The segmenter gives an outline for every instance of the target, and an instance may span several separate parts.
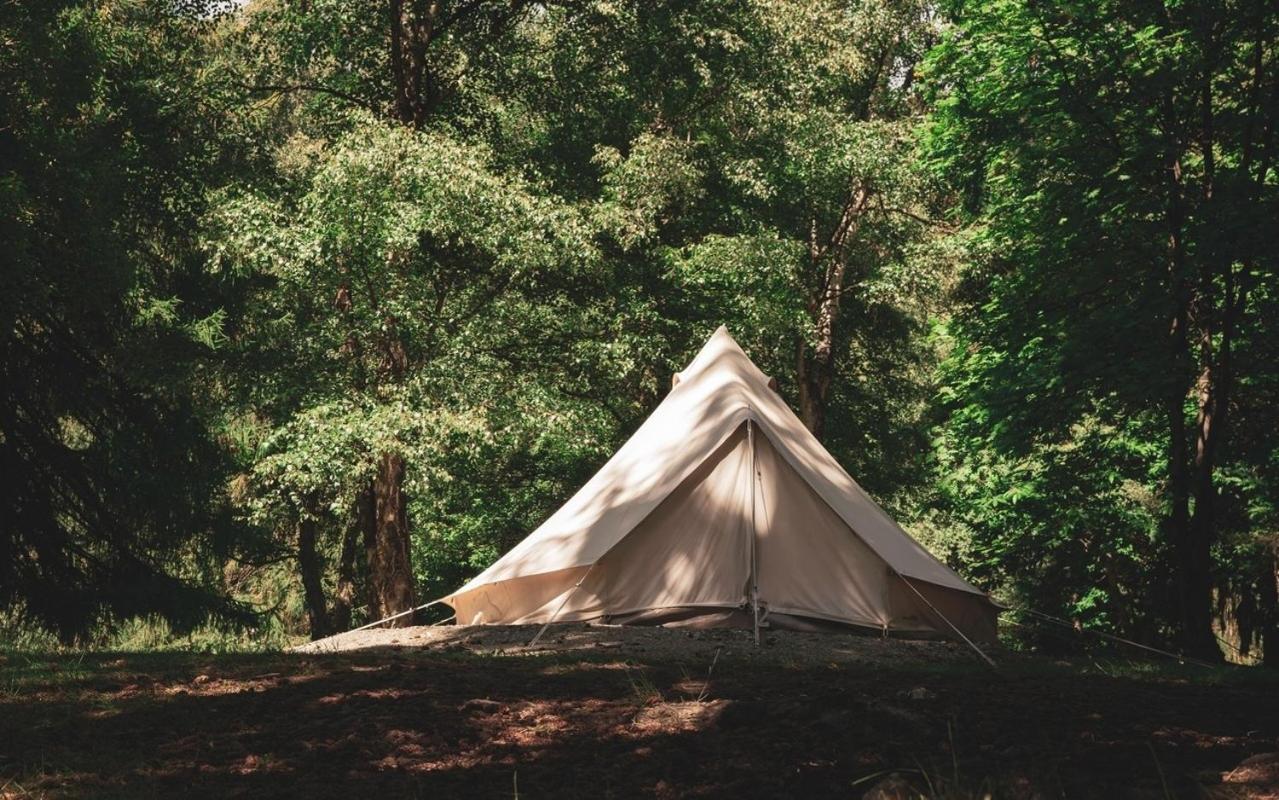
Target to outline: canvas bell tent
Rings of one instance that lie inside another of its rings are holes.
[[[994,639],[997,605],[922,548],[859,487],[800,421],[723,327],[719,329],[687,368],[676,376],[671,392],[629,440],[584,487],[528,537],[444,601],[456,610],[458,624],[511,624],[596,620],[619,622],[809,628],[843,626],[906,634],[962,635],[977,642]]]

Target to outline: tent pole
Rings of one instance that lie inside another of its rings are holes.
[[[902,574],[894,570],[895,574],[941,619],[971,648],[992,668],[997,668],[997,664],[988,656],[947,618]]]
[[[591,564],[587,571],[577,583],[565,594],[564,598],[549,619],[544,623],[535,636],[530,642],[528,647],[533,647],[538,643],[550,625],[556,620],[566,604],[572,596],[584,582],[591,572],[596,564]]]
[[[750,466],[751,540],[750,544],[751,566],[751,596],[752,604],[754,640],[757,647],[760,642],[760,630],[758,584],[758,573],[756,543],[757,536],[756,523],[756,504],[755,489],[757,477],[756,468],[755,450],[752,421],[749,417],[747,421],[748,437],[748,444],[750,451]]]

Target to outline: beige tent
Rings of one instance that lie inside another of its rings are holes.
[[[997,607],[983,594],[925,551],[858,486],[800,421],[722,326],[687,368],[676,376],[671,392],[630,439],[583,488],[521,543],[444,601],[456,610],[458,624],[506,624],[593,620],[683,624],[813,628],[841,626],[911,634],[963,635],[980,642],[994,639]]]

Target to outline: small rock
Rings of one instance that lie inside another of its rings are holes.
[[[462,704],[459,710],[463,712],[478,713],[494,713],[500,710],[502,706],[499,702],[486,699],[471,699]]]
[[[922,701],[935,698],[936,694],[925,687],[917,687],[906,692],[906,697],[913,701]]]
[[[201,685],[207,683],[211,680],[210,676],[206,674],[201,674],[194,677],[191,682],[196,685]]]

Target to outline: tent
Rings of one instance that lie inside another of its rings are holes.
[[[927,552],[858,486],[786,405],[771,383],[722,326],[683,372],[676,374],[670,393],[628,441],[567,503],[509,552],[443,601],[455,609],[458,624],[520,624],[595,620],[625,623],[863,629],[894,634],[960,636],[987,643],[995,638],[996,604]]]

